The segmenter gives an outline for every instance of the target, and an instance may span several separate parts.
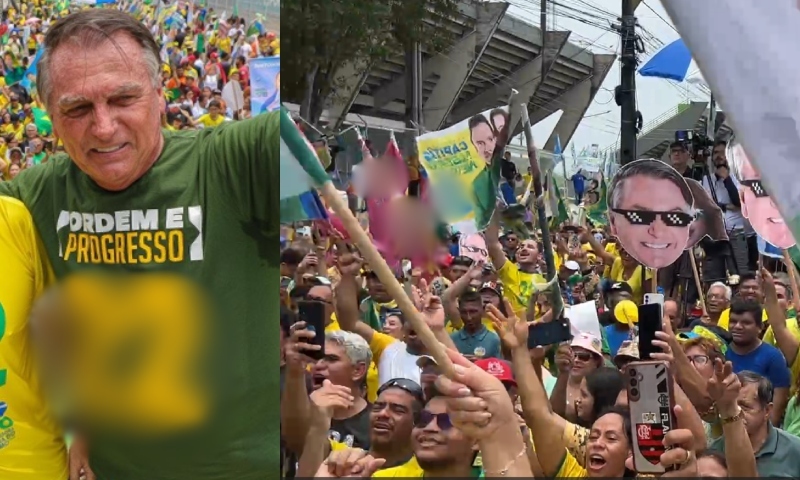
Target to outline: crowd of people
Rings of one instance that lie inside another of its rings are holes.
[[[277,34],[266,30],[263,18],[243,18],[232,12],[218,12],[201,2],[132,0],[109,3],[99,6],[70,6],[66,2],[23,0],[18,3],[19,12],[12,6],[3,11],[0,27],[0,42],[3,54],[2,70],[0,74],[0,119],[0,181],[13,179],[23,170],[46,162],[53,154],[64,151],[63,144],[52,131],[52,125],[38,96],[35,80],[37,57],[48,29],[71,11],[90,8],[110,8],[126,11],[145,24],[154,36],[161,50],[162,70],[162,85],[167,106],[162,115],[162,127],[170,131],[209,128],[217,126],[224,122],[251,117],[249,58],[280,55],[280,40]],[[226,102],[222,93],[231,80],[239,84],[236,94]]]
[[[631,424],[641,422],[630,415],[625,367],[640,360],[639,307],[648,293],[665,292],[662,324],[653,341],[651,359],[666,363],[671,374],[677,426],[662,439],[668,451],[653,461],[674,477],[795,477],[800,475],[800,333],[796,317],[798,300],[792,262],[764,261],[747,254],[727,258],[722,270],[736,275],[702,275],[702,301],[683,288],[672,288],[679,276],[674,270],[668,286],[624,249],[606,226],[562,225],[551,237],[560,303],[548,291],[542,230],[531,229],[529,237],[503,227],[502,215],[496,214],[483,234],[489,254],[485,261],[459,255],[457,235],[443,241],[441,248],[451,251],[434,267],[396,272],[428,326],[459,370],[447,376],[388,290],[346,235],[319,226],[319,222],[293,225],[281,252],[281,418],[283,475],[291,476],[453,477],[504,476],[632,478],[637,472],[631,459],[637,439]],[[529,326],[570,316],[571,307],[594,302],[600,334],[574,333],[571,340],[543,347],[529,347]],[[323,303],[325,333],[313,329],[301,309],[309,303]],[[724,142],[713,151],[721,193],[729,175]],[[675,143],[670,161],[680,174],[692,171],[686,147]],[[739,196],[734,192],[718,201],[730,204],[725,219],[738,211]],[[730,231],[731,241],[745,241],[742,218]],[[701,273],[708,257],[697,256]]]

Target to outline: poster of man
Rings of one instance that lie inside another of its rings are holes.
[[[733,138],[727,147],[727,156],[731,168],[731,172],[738,184],[742,215],[747,218],[754,230],[767,242],[781,249],[788,249],[796,244],[795,239],[767,189],[762,182],[760,173],[755,169],[741,144]]]
[[[434,203],[444,221],[458,227],[461,232],[471,233],[484,229],[488,224],[495,209],[501,174],[502,155],[508,138],[508,107],[501,107],[480,113],[440,131],[427,133],[417,138],[421,162],[427,173],[431,184]]]
[[[670,166],[660,160],[646,159],[633,162],[622,167],[614,177],[608,190],[608,212],[611,233],[616,237],[623,248],[634,258],[644,265],[651,268],[663,268],[675,262],[689,245],[690,227],[696,216],[692,191],[684,178]]]

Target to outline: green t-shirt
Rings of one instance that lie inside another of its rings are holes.
[[[89,438],[91,467],[99,480],[171,479],[177,480],[230,479],[244,480],[277,477],[279,470],[279,345],[277,309],[279,302],[279,116],[276,112],[202,131],[163,132],[165,142],[161,156],[144,176],[123,192],[109,192],[100,188],[62,153],[36,168],[24,170],[14,181],[0,183],[0,193],[21,199],[30,210],[57,278],[63,278],[74,271],[96,268],[118,272],[170,272],[186,275],[205,289],[214,306],[212,324],[216,361],[206,372],[224,372],[222,376],[207,375],[224,383],[216,383],[219,401],[206,423],[191,432],[157,442],[123,442],[113,438]]]

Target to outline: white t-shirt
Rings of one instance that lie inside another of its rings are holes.
[[[421,370],[417,365],[417,361],[419,356],[408,353],[405,343],[398,340],[386,347],[380,357],[378,368],[378,374],[379,386],[392,379],[399,378],[407,378],[420,384]]]

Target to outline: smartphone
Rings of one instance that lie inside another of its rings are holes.
[[[528,348],[533,348],[537,347],[563,343],[572,340],[573,336],[571,332],[569,321],[566,319],[554,320],[550,322],[533,324],[529,326]]]
[[[652,345],[652,341],[656,339],[655,332],[662,330],[663,312],[663,305],[656,303],[652,303],[638,306],[638,323],[639,351],[641,360],[652,360],[651,354],[661,350]]]
[[[308,339],[308,342],[321,346],[320,350],[310,351],[306,351],[306,355],[313,359],[318,360],[322,358],[325,354],[324,348],[325,344],[325,304],[318,301],[300,301],[298,304],[298,320],[306,323],[306,329],[317,333],[313,339]]]
[[[636,440],[633,443],[633,457],[636,473],[657,474],[665,474],[665,469],[660,463],[660,457],[668,449],[662,444],[666,433],[677,427],[674,412],[675,401],[674,399],[673,380],[666,362],[654,361],[641,361],[628,364],[623,371],[625,378],[630,412],[631,438]]]
[[[652,304],[659,304],[663,307],[665,299],[664,294],[654,293],[645,293],[643,299],[645,305]]]

